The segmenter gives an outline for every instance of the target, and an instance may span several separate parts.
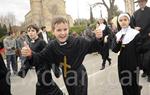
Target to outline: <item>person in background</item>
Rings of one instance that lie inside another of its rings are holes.
[[[41,28],[41,32],[37,35],[42,39],[43,39],[47,44],[49,40],[50,40],[48,36],[48,32],[46,30],[46,26],[42,26]]]
[[[82,36],[89,40],[93,39],[94,35],[94,34],[91,27],[89,23],[88,23],[85,30],[83,31]]]
[[[17,44],[16,42],[18,48],[16,49],[18,49],[18,53],[21,64],[22,66],[26,58],[21,55],[21,50],[24,45],[24,41],[26,41],[28,44],[29,42],[26,32],[25,34],[25,31],[20,31],[19,34],[18,38],[16,40]]]
[[[111,58],[109,58],[109,47],[108,36],[109,36],[111,32],[108,26],[107,27],[107,23],[105,19],[104,18],[100,18],[97,23],[97,27],[102,31],[103,31],[104,43],[102,49],[101,48],[99,52],[101,55],[103,60],[102,65],[100,70],[101,70],[105,69],[106,59],[109,63],[110,66],[111,62]]]
[[[146,6],[146,5],[148,1],[149,0],[139,0],[135,1],[136,4],[137,2],[140,8],[136,11],[134,12],[132,17],[131,21],[133,25],[133,29],[134,28],[139,31],[140,31],[140,33],[142,37],[141,39],[145,40],[144,41],[144,42],[148,42],[150,38],[149,34],[150,32],[150,15],[149,17],[150,11],[150,7]],[[150,52],[146,52],[142,54],[141,55],[141,67],[143,71],[142,77],[144,77],[148,76],[148,77],[147,81],[150,82],[150,65],[149,58],[146,57],[149,56],[150,56]]]
[[[12,66],[13,74],[16,75],[17,74],[18,68],[16,60],[16,44],[15,33],[13,32],[9,32],[9,35],[5,38],[3,42],[4,44],[5,52],[6,56],[7,66],[8,71],[12,70],[10,68],[10,64]]]

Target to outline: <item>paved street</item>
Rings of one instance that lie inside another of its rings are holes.
[[[106,69],[102,70],[103,71],[99,70],[102,62],[101,60],[101,56],[96,54],[93,54],[87,55],[84,61],[84,64],[87,70],[89,79],[88,90],[89,95],[121,95],[121,90],[120,85],[118,81],[117,70],[117,66],[116,62],[117,58],[117,55],[111,52],[110,55],[110,56],[112,59],[112,65],[110,66],[109,67],[107,63],[106,65]],[[12,84],[12,94],[15,95],[35,95],[35,91],[36,79],[35,71],[34,70],[30,70],[30,72],[28,72],[27,77],[24,79],[22,79],[16,76],[12,76],[11,78]],[[143,85],[142,94],[143,95],[150,95],[150,83],[147,82],[146,78],[140,78],[140,84]],[[62,77],[58,79],[54,78],[56,81],[56,82],[63,91],[67,93],[63,82]]]

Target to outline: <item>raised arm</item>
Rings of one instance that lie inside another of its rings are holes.
[[[103,35],[102,31],[98,30],[94,31],[95,34],[94,37],[93,37],[89,39],[81,37],[79,37],[79,43],[76,44],[81,48],[78,48],[82,50],[80,51],[83,51],[87,53],[90,53],[100,51],[98,50],[102,47],[103,43]]]
[[[21,51],[22,55],[23,56],[29,58],[27,59],[33,62],[33,64],[42,64],[44,62],[45,63],[49,63],[49,64],[53,63],[53,59],[54,59],[52,55],[52,52],[50,44],[48,45],[40,52],[39,53],[33,52],[27,44],[24,44],[24,46]]]

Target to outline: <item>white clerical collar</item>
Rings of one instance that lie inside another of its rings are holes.
[[[146,7],[146,6],[142,8],[141,7],[141,11],[144,11]]]
[[[59,43],[60,46],[66,45],[68,43],[66,42],[62,43]]]
[[[134,29],[132,29],[129,25],[129,27],[121,29],[116,35],[117,39],[118,42],[123,34],[124,35],[125,35],[122,41],[122,44],[127,44],[131,42],[139,32],[140,31],[138,31]]]
[[[35,40],[31,40],[31,43],[35,43]]]
[[[31,39],[31,43],[36,43],[34,42],[38,39],[38,35],[35,39]]]

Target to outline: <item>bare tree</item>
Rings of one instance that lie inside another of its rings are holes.
[[[2,25],[6,23],[6,19],[2,14],[0,17],[0,22]]]
[[[115,0],[101,0],[101,2],[96,2],[98,3],[93,4],[93,6],[102,5],[104,5],[108,13],[108,20],[112,18],[117,15],[119,15],[117,14],[121,12],[119,11],[117,5],[115,5]],[[106,2],[107,1],[109,2]]]
[[[16,24],[16,19],[14,14],[10,13],[9,12],[6,16],[7,20],[7,23],[11,25],[11,26]]]
[[[4,24],[8,27],[10,24],[12,26],[16,24],[16,19],[14,14],[10,13],[6,14],[8,15],[1,15],[0,18],[0,23],[3,24]]]
[[[90,6],[90,22],[92,23],[94,20],[92,8],[91,4]]]

